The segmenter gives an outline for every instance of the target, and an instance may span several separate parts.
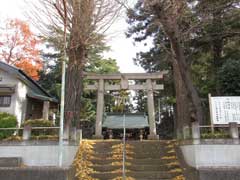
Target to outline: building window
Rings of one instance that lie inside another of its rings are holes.
[[[0,107],[10,107],[11,103],[11,96],[0,96]]]

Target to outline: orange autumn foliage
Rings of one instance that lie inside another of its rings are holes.
[[[13,19],[15,20],[10,20],[6,23],[6,27],[3,32],[0,36],[0,60],[1,60],[11,65],[18,67],[35,80],[39,80],[39,70],[41,70],[43,66],[42,61],[42,59],[40,55],[40,51],[38,47],[41,43],[38,37],[34,35],[29,26],[26,22],[23,21],[18,19]]]

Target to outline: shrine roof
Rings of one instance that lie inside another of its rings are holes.
[[[125,125],[126,129],[142,129],[148,127],[149,127],[148,118],[147,116],[142,113],[129,113],[125,114]],[[107,114],[104,119],[103,124],[103,128],[116,129],[123,129],[123,126],[124,114],[118,114],[114,113],[116,114]]]

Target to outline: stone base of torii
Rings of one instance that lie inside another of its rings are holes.
[[[85,79],[91,80],[95,81],[95,84],[88,84],[85,88],[85,90],[97,90],[97,111],[96,116],[95,135],[92,137],[95,139],[103,139],[102,130],[102,124],[104,112],[104,95],[105,91],[118,90],[143,90],[147,91],[147,102],[148,112],[149,126],[149,130],[150,134],[148,136],[148,140],[155,140],[159,139],[156,130],[155,116],[154,103],[154,91],[159,90],[163,90],[164,86],[161,84],[156,84],[157,80],[162,80],[164,75],[168,73],[165,71],[155,73],[133,73],[111,74],[99,74],[85,73]],[[128,80],[144,80],[145,82],[141,84],[130,85]],[[107,82],[112,80],[116,80],[120,81],[120,84],[112,85]]]

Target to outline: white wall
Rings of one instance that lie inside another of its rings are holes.
[[[0,84],[6,84],[12,86],[16,86],[15,88],[15,92],[16,93],[12,94],[11,100],[11,104],[10,107],[0,107],[0,112],[6,112],[12,114],[16,116],[19,124],[20,126],[21,121],[24,119],[26,110],[26,102],[27,86],[24,84],[18,79],[12,75],[4,71],[0,70],[0,76],[2,80],[1,82],[0,80]]]
[[[0,147],[0,151],[1,157],[21,157],[23,161],[24,164],[28,166],[58,166],[59,162],[59,146],[57,145],[5,145],[7,146],[1,145]],[[72,145],[64,145],[63,148],[63,167],[67,167],[71,166],[76,155],[78,148],[78,146]]]
[[[213,145],[207,144],[202,144],[198,145],[185,145],[181,146],[181,149],[183,153],[185,161],[187,162],[187,164],[198,169],[200,168],[209,167],[240,167],[240,144],[211,144]]]

